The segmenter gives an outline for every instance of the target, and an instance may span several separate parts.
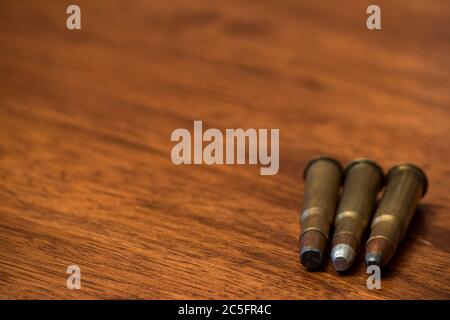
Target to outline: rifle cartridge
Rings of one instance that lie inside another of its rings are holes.
[[[302,231],[300,237],[300,261],[309,270],[316,269],[322,262],[334,216],[342,178],[343,169],[339,162],[331,157],[321,156],[310,161],[307,165],[304,172],[305,186],[303,209],[301,215],[301,223]]]
[[[371,224],[371,232],[366,245],[365,261],[367,265],[378,265],[380,268],[386,266],[391,259],[395,252],[399,243],[404,237],[409,226],[419,200],[424,196],[427,190],[428,184],[427,178],[423,170],[413,164],[405,163],[394,166],[390,169],[387,175],[387,185],[380,203],[377,209]]]
[[[383,185],[384,174],[380,166],[374,161],[364,158],[352,160],[346,168],[345,172],[343,192],[339,204],[335,220],[335,229],[332,242],[331,258],[334,268],[338,271],[345,271],[353,264],[363,236],[369,225],[376,201],[377,195]]]

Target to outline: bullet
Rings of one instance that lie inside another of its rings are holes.
[[[382,169],[376,162],[363,158],[359,158],[349,163],[345,170],[344,185],[335,220],[335,229],[332,242],[331,258],[334,268],[338,271],[345,271],[353,264],[358,250],[361,243],[361,239],[368,227],[375,206],[377,195],[383,185],[384,174]]]
[[[334,216],[342,178],[343,169],[339,162],[331,157],[321,156],[310,161],[307,165],[304,172],[305,186],[303,209],[301,215],[301,220],[302,232],[300,236],[300,262],[309,270],[316,269],[322,262]]]
[[[404,237],[419,201],[426,193],[428,184],[426,175],[420,168],[412,164],[405,163],[397,165],[390,169],[387,175],[387,184],[382,198],[371,224],[371,232],[366,245],[365,261],[367,266],[373,265],[377,265],[381,268],[387,265],[397,249],[398,244]]]

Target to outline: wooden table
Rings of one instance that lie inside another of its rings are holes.
[[[450,146],[450,6],[448,0],[377,1],[382,10],[382,31],[366,29],[366,8],[372,1],[307,1],[229,0],[217,1],[77,1],[82,13],[82,29],[70,31],[66,28],[66,1],[1,1],[0,12],[0,298],[147,298],[152,299],[209,298],[321,299],[350,298],[376,299],[381,298],[450,298],[449,178]],[[298,260],[299,215],[303,191],[302,172],[307,161],[315,155],[327,153],[344,162],[363,155],[376,160],[386,169],[398,162],[411,161],[425,168],[430,180],[429,194],[423,199],[405,239],[387,272],[383,274],[381,290],[367,290],[367,276],[361,255],[350,273],[338,276],[328,260],[319,272],[306,272]],[[205,128],[280,128],[280,172],[274,176],[261,176],[257,165],[174,165],[171,160],[171,132],[178,127],[192,130],[193,120],[202,120]],[[66,286],[68,265],[81,267],[81,290],[68,290]]]

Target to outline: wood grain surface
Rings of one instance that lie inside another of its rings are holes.
[[[369,31],[366,27],[366,8],[373,1],[226,0],[222,1],[77,1],[82,10],[82,31],[69,31],[66,27],[66,1],[0,1],[0,298],[78,299],[119,298],[174,299],[188,298],[349,299],[450,298],[450,222],[449,218],[450,184],[450,4],[449,0],[376,1],[382,8],[382,31]],[[356,157],[367,156],[377,161],[386,169],[398,162],[411,161],[425,168],[430,181],[429,192],[419,206],[407,235],[389,269],[383,274],[381,290],[367,290],[367,276],[361,255],[353,269],[345,275],[336,274],[328,259],[320,271],[307,273],[298,261],[299,214],[303,192],[302,172],[306,162],[316,154],[331,154],[344,163]],[[280,128],[280,172],[273,176],[261,176],[256,165],[174,165],[171,161],[171,132],[178,127],[192,130],[193,120],[202,120],[205,128]],[[81,268],[81,290],[66,289],[66,267],[76,264]]]

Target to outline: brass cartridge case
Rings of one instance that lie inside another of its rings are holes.
[[[302,232],[300,238],[300,260],[303,265],[309,269],[315,269],[321,264],[326,247],[331,225],[333,221],[341,183],[343,170],[339,162],[331,157],[321,156],[310,161],[307,165],[304,172],[305,184],[304,200],[303,209],[300,217],[301,221]]]
[[[371,232],[366,245],[366,253],[365,260],[367,265],[377,265],[381,267],[386,266],[394,254],[400,241],[403,239],[409,226],[419,200],[425,195],[428,185],[427,178],[424,172],[418,167],[412,164],[405,163],[397,165],[390,169],[387,175],[387,183],[385,191],[372,221],[371,226]]]
[[[377,195],[383,185],[384,174],[380,166],[374,161],[364,158],[352,160],[345,170],[344,185],[334,224],[335,228],[332,244],[331,259],[336,270],[339,271],[345,271],[353,264],[355,257],[363,236],[369,225],[376,201]]]

